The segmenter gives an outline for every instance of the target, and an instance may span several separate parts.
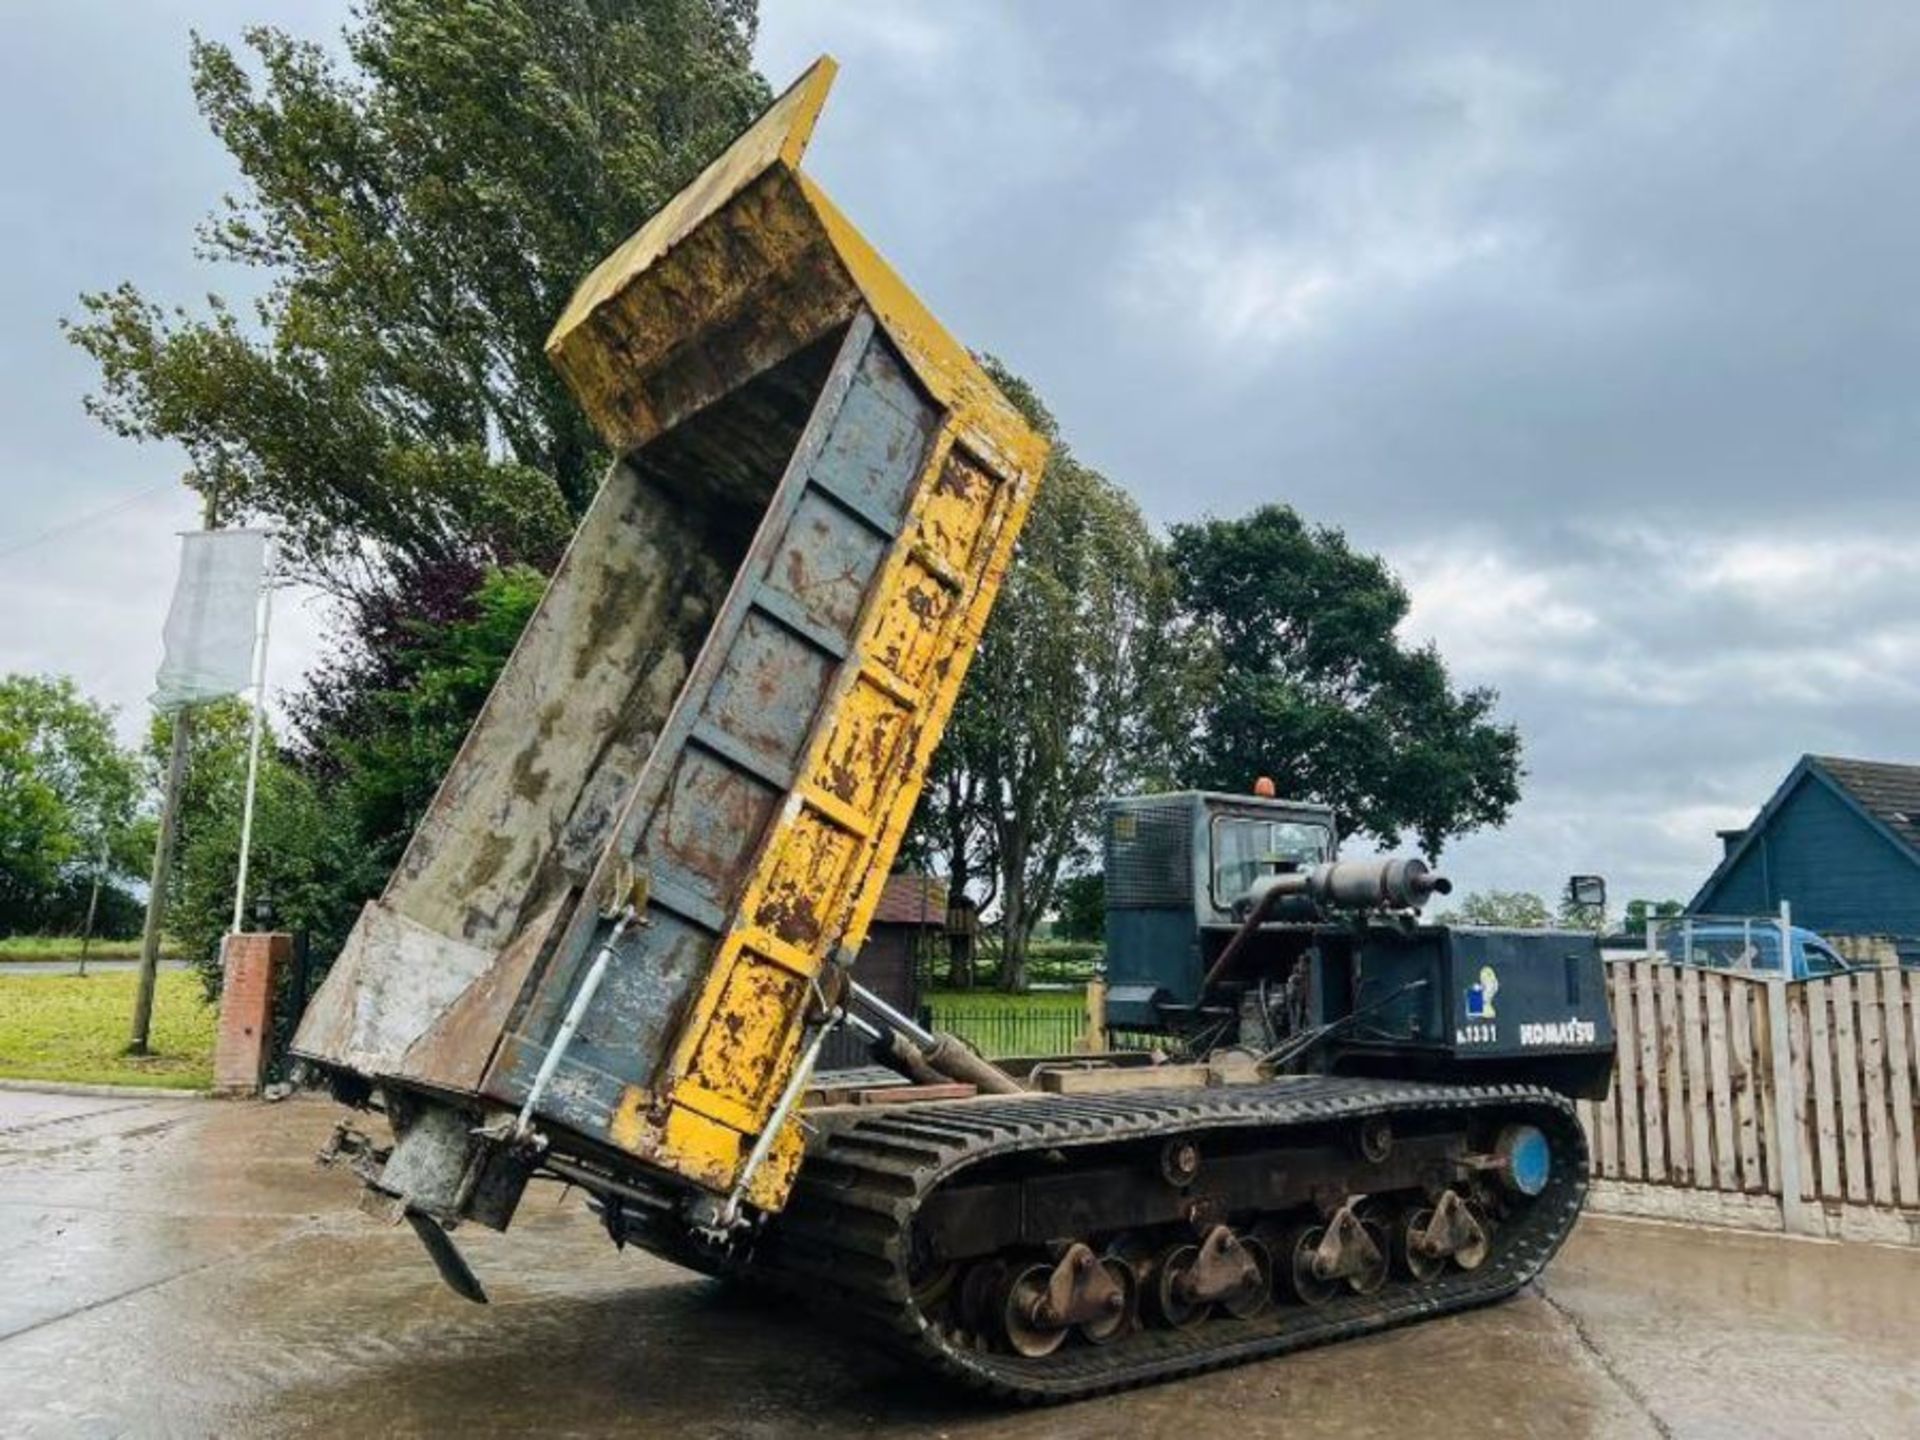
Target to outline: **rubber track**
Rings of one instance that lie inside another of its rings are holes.
[[[1258,1085],[1089,1097],[1043,1096],[882,1109],[831,1130],[811,1148],[788,1207],[769,1228],[744,1269],[846,1317],[935,1371],[1003,1397],[1045,1402],[1099,1394],[1372,1332],[1504,1298],[1538,1274],[1570,1232],[1587,1190],[1587,1146],[1571,1103],[1553,1091],[1527,1086],[1455,1087],[1332,1077],[1300,1077]],[[1547,1189],[1496,1233],[1493,1252],[1481,1268],[1422,1285],[1397,1281],[1375,1296],[1345,1295],[1317,1308],[1280,1304],[1252,1321],[1215,1318],[1186,1331],[1145,1329],[1104,1348],[1074,1343],[1042,1359],[958,1348],[922,1317],[912,1298],[907,1272],[908,1236],[917,1207],[940,1185],[980,1161],[1022,1151],[1062,1149],[1185,1135],[1202,1139],[1210,1132],[1321,1126],[1371,1117],[1462,1112],[1536,1123],[1548,1136],[1556,1159]]]

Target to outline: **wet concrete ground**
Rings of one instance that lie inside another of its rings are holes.
[[[353,1210],[353,1181],[310,1162],[337,1112],[316,1100],[264,1105],[0,1093],[0,1435],[664,1435],[748,1437],[852,1433],[1013,1440],[1017,1437],[1379,1436],[1920,1435],[1920,1253],[1789,1241],[1589,1219],[1538,1287],[1501,1306],[1366,1340],[1066,1408],[1006,1412],[955,1394],[842,1341],[797,1315],[634,1253],[614,1253],[575,1197],[536,1189],[508,1236],[462,1230],[461,1238],[496,1303],[474,1308],[443,1290],[409,1231],[383,1229]]]

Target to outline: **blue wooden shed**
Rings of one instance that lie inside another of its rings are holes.
[[[1747,828],[1723,832],[1724,857],[1687,907],[1690,914],[1751,915],[1774,913],[1782,901],[1790,902],[1794,923],[1827,935],[1887,935],[1920,938],[1920,766],[1808,755],[1803,756]]]

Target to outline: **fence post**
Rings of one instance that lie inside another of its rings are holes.
[[[1086,1031],[1083,1043],[1085,1053],[1100,1054],[1107,1051],[1106,983],[1101,976],[1097,975],[1088,981],[1085,992],[1086,1012]]]
[[[1780,963],[1766,978],[1777,1150],[1775,1168],[1779,1179],[1783,1230],[1790,1234],[1824,1234],[1824,1224],[1817,1221],[1803,1197],[1800,1116],[1801,1096],[1797,1094],[1792,1059],[1787,997],[1792,963],[1790,903],[1782,899],[1779,912]]]

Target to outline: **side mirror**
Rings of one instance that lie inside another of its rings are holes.
[[[1605,909],[1607,893],[1604,877],[1593,875],[1576,875],[1569,878],[1565,895],[1570,905],[1585,908]]]

